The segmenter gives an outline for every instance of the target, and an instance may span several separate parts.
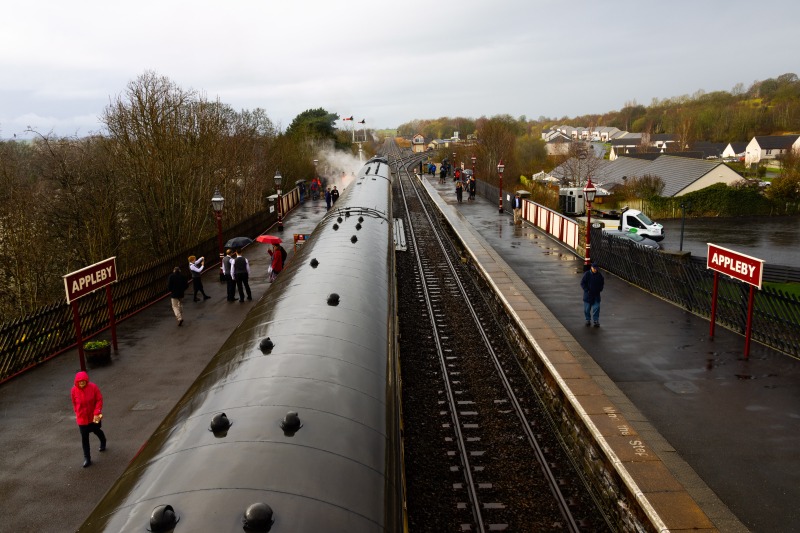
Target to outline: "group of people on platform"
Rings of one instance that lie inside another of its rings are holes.
[[[338,199],[340,195],[339,190],[338,192],[337,186],[334,185],[332,189],[328,187],[325,193],[326,210],[330,210],[332,206]]]
[[[251,272],[249,260],[243,256],[240,248],[226,250],[222,263],[222,274],[226,284],[227,302],[236,302],[238,293],[238,301],[252,300],[252,293],[249,283]],[[179,327],[183,324],[183,313],[182,300],[188,287],[188,282],[180,267],[176,266],[168,279],[168,290],[170,294],[172,309]],[[202,281],[202,273],[205,267],[204,262],[204,257],[197,258],[193,255],[188,257],[194,295],[193,302],[204,301],[212,297],[205,293]],[[268,269],[269,282],[273,282],[278,274],[282,271],[287,258],[287,252],[281,244],[274,244],[268,252],[271,257],[270,265]],[[202,300],[197,297],[202,294]]]

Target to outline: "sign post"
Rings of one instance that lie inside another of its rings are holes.
[[[117,281],[117,273],[115,257],[107,259],[64,276],[67,303],[72,306],[81,370],[85,371],[86,369],[80,318],[77,302],[78,299],[101,288],[106,287],[107,303],[109,309],[110,325],[112,332],[112,341],[115,354],[118,350],[113,305],[110,289],[110,284]]]
[[[745,335],[745,345],[744,354],[745,360],[749,357],[754,296],[755,288],[761,289],[764,260],[751,257],[707,242],[708,247],[707,260],[707,268],[715,271],[712,295],[710,338],[714,338],[714,333],[719,273],[725,274],[750,285],[748,303],[748,308]]]

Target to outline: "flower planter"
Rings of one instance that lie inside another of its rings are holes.
[[[90,349],[88,348],[84,348],[84,353],[86,358],[87,364],[94,367],[107,365],[111,363],[111,346],[109,345],[104,347]]]

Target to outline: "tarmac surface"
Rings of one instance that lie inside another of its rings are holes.
[[[0,518],[0,531],[58,533],[77,530],[161,422],[244,318],[256,301],[268,294],[267,270],[271,258],[267,253],[268,245],[254,243],[242,250],[251,267],[250,285],[254,301],[227,302],[225,284],[219,282],[219,265],[210,265],[204,276],[204,289],[211,299],[194,303],[189,290],[183,301],[184,324],[178,328],[168,296],[117,325],[119,351],[108,366],[88,369],[90,379],[98,385],[104,397],[103,428],[108,440],[106,452],[98,452],[99,441],[95,435],[90,435],[93,465],[84,469],[80,435],[71,406],[70,393],[75,374],[80,369],[77,349],[66,352],[0,386],[0,407],[5,429],[0,435]],[[310,234],[325,214],[325,201],[308,201],[287,214],[282,234],[271,228],[268,233],[281,236],[290,262],[294,253],[293,233]],[[99,337],[111,338],[107,332]]]
[[[708,339],[709,323],[606,273],[599,328],[584,328],[580,286],[583,261],[531,226],[514,227],[509,213],[499,215],[496,202],[483,199],[457,204],[451,184],[441,185],[429,175],[424,179],[495,249],[664,438],[678,459],[679,479],[697,478],[696,494],[708,489],[751,531],[787,531],[796,529],[800,512],[800,361],[755,343],[747,360],[742,359],[744,338],[718,326],[714,341]],[[108,450],[98,454],[96,437],[91,435],[93,466],[85,469],[69,393],[78,364],[77,350],[72,350],[0,386],[0,407],[7,430],[0,434],[0,513],[3,531],[65,532],[77,529],[178,400],[249,311],[252,302],[226,302],[224,285],[217,282],[217,271],[211,266],[203,284],[212,299],[197,303],[184,299],[184,325],[178,329],[167,297],[118,325],[119,351],[111,365],[88,370],[104,395],[104,430],[108,438]],[[293,233],[310,233],[325,213],[324,201],[306,202],[287,215],[283,235],[291,261]],[[268,294],[266,245],[253,244],[243,251],[251,263],[254,301]]]

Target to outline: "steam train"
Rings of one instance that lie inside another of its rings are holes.
[[[78,531],[135,532],[307,532],[336,531],[359,532],[402,531],[404,526],[400,426],[399,373],[397,357],[395,271],[392,208],[391,173],[387,158],[370,159],[271,287],[232,334]]]

